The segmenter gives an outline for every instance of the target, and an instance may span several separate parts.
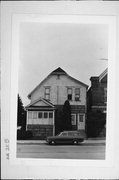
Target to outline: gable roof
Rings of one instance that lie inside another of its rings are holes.
[[[57,75],[60,74],[58,75],[62,74],[66,75],[67,74],[64,70],[59,67],[58,68],[53,71],[52,71],[50,75]]]
[[[34,88],[28,95],[29,100],[31,95],[39,86],[41,86],[44,81],[48,79],[51,75],[65,75],[71,79],[72,80],[76,82],[81,84],[81,85],[86,87],[87,89],[88,87],[89,86],[80,81],[72,77],[65,72],[62,68],[59,67],[53,71],[42,81],[41,82],[41,83]]]
[[[29,104],[25,107],[26,109],[32,106],[38,102],[40,101],[44,102],[47,106],[51,106],[53,109],[55,107],[52,103],[44,98],[41,98],[40,96],[40,98]]]
[[[107,75],[108,71],[107,67],[100,75],[99,77],[99,81],[100,81]]]

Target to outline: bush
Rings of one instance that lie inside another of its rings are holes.
[[[104,127],[106,123],[106,116],[104,114],[97,112],[99,113],[92,112],[90,113],[88,113],[87,119],[88,117],[87,122],[87,137],[98,137],[103,129],[104,129]]]
[[[26,140],[32,138],[32,132],[28,130],[28,131],[21,130],[17,130],[17,140]]]
[[[87,122],[87,136],[90,137],[98,137],[103,129],[104,129],[105,121],[106,120],[98,121],[91,120]]]

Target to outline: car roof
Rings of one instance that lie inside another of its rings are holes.
[[[61,131],[64,132],[80,132],[78,131]]]

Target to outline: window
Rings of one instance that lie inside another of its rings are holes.
[[[38,118],[41,118],[39,119],[43,118],[42,112],[39,112],[38,114]]]
[[[49,117],[50,119],[53,118],[53,113],[51,112],[49,112]]]
[[[72,125],[76,125],[76,114],[72,114],[71,117]]]
[[[48,118],[48,113],[46,112],[44,112],[44,118]]]
[[[79,101],[80,99],[80,88],[76,88],[75,91],[75,101]]]
[[[60,79],[60,75],[58,73],[57,78],[58,79]]]
[[[62,133],[58,135],[60,136],[67,136],[68,135],[67,132],[62,132]]]
[[[45,99],[50,100],[50,88],[48,87],[46,88],[45,89]]]
[[[82,122],[83,122],[83,115],[79,115],[79,121]]]
[[[28,112],[28,119],[32,119],[32,112]]]
[[[33,119],[37,119],[37,112],[33,112]]]
[[[104,88],[104,101],[106,104],[107,100],[107,88]]]
[[[68,88],[67,91],[67,98],[68,100],[72,100],[72,88]]]

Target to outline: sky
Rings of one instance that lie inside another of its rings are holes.
[[[88,24],[72,24],[64,23],[66,24],[59,23],[51,24],[53,23],[48,23],[24,22],[26,23],[21,23],[20,28],[20,33],[19,35],[20,39],[19,46],[19,73],[18,88],[18,92],[25,107],[30,102],[27,97],[28,94],[49,74],[54,70],[59,67],[66,71],[69,75],[86,84],[90,87],[90,76],[98,76],[106,69],[108,65],[108,61],[105,59],[108,59],[108,25]]]

